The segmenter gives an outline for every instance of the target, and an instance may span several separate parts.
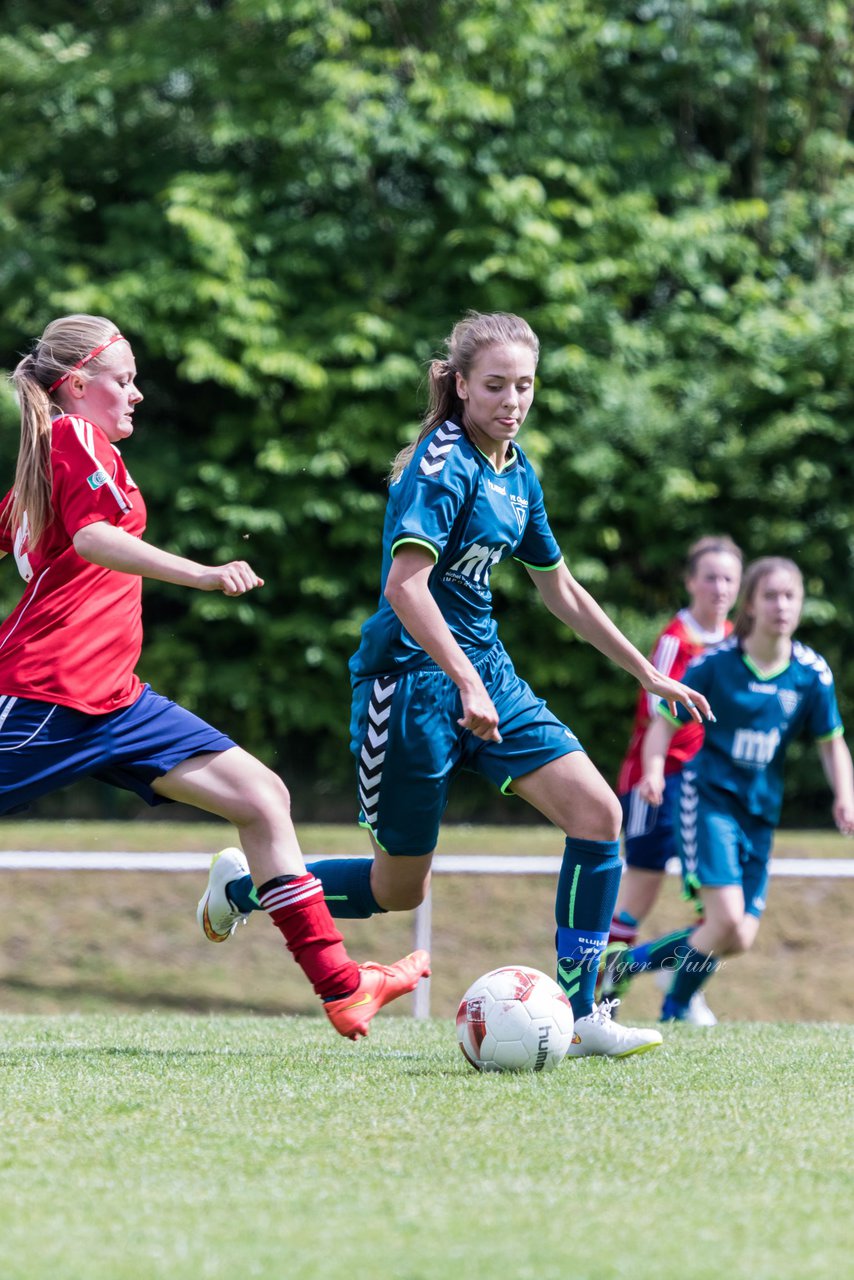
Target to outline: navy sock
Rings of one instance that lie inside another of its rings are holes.
[[[594,990],[601,954],[607,942],[622,871],[618,841],[597,841],[567,837],[555,903],[557,962],[557,981],[570,1000],[576,1018],[587,1016],[594,1008]]]
[[[247,875],[229,882],[226,887],[226,894],[229,900],[237,910],[247,914],[253,911],[262,910],[257,895],[251,875]]]
[[[690,948],[689,938],[694,930],[694,925],[632,947],[615,960],[615,978],[619,979],[627,972],[631,977],[643,972],[665,969],[675,971],[681,959]]]
[[[689,943],[684,946],[682,958],[669,993],[665,998],[662,1010],[662,1019],[682,1019],[693,995],[701,989],[720,965],[720,961],[695,949]]]
[[[307,871],[315,876],[321,882],[327,907],[334,918],[348,918],[353,919],[366,918],[385,911],[377,902],[373,894],[370,881],[373,858],[340,859],[340,858],[316,861],[307,864]]]
[[[336,918],[366,918],[385,911],[377,903],[372,891],[370,881],[372,858],[354,859],[327,859],[307,864],[306,870],[321,882],[326,903],[331,915]],[[262,909],[251,876],[247,875],[229,883],[226,887],[227,896],[238,911],[248,913]]]

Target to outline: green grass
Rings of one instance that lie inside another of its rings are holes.
[[[451,1021],[380,1018],[369,1040],[356,1046],[337,1039],[322,1018],[206,1018],[151,1014],[143,1016],[1,1017],[0,1274],[6,1280],[218,1280],[234,1276],[302,1280],[482,1280],[654,1280],[811,1280],[845,1274],[850,1261],[851,1133],[846,1097],[854,1028],[826,1025],[722,1025],[712,1034],[678,1027],[659,1052],[623,1062],[567,1061],[552,1075],[485,1077],[470,1071],[457,1050]]]

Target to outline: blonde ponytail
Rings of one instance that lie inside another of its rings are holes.
[[[12,535],[22,526],[26,517],[29,547],[35,546],[51,519],[52,470],[51,465],[52,416],[63,411],[58,399],[51,399],[50,391],[60,385],[74,369],[91,361],[92,372],[98,371],[99,358],[90,354],[119,335],[118,327],[104,317],[75,314],[51,322],[37,341],[32,352],[21,360],[10,377],[16,391],[21,411],[21,433],[12,500],[6,515],[6,525]]]

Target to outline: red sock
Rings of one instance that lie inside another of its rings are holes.
[[[608,943],[617,941],[626,943],[627,947],[632,947],[636,943],[639,931],[639,927],[637,923],[629,924],[615,915],[612,919],[610,929]]]
[[[349,995],[357,989],[360,981],[358,966],[347,954],[341,934],[335,926],[325,902],[321,882],[309,873],[284,879],[284,883],[273,881],[259,891],[259,901],[283,935],[288,948],[322,999],[332,999]]]

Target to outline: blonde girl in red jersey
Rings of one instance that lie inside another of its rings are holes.
[[[206,566],[145,542],[145,506],[118,447],[134,435],[134,415],[142,400],[132,348],[113,323],[99,316],[71,315],[52,322],[11,376],[21,404],[21,439],[14,484],[0,505],[0,556],[12,553],[26,585],[20,602],[0,627],[0,814],[10,813],[82,776],[92,776],[137,793],[152,804],[178,800],[227,819],[237,827],[262,902],[321,999],[336,1030],[352,1039],[367,1033],[368,1022],[384,1004],[411,989],[428,969],[427,953],[415,953],[392,967],[354,964],[326,908],[319,880],[307,873],[290,816],[289,793],[281,780],[266,766],[196,716],[141,684],[134,671],[141,647],[141,582],[143,577],[237,597],[264,584],[245,560]]]

